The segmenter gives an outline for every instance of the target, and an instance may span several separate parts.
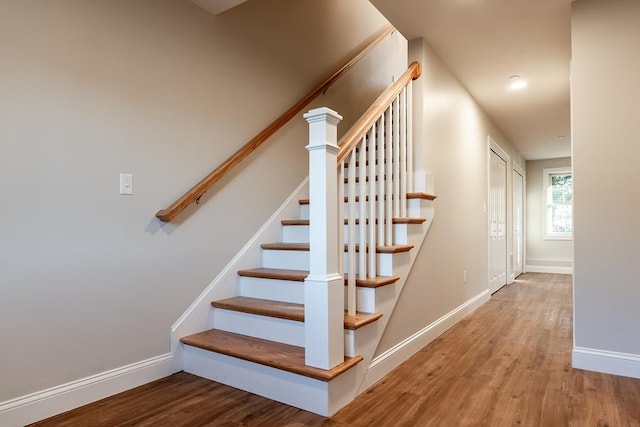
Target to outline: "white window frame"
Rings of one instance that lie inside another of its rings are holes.
[[[572,168],[568,165],[567,167],[545,168],[542,175],[543,183],[542,187],[543,191],[543,209],[544,227],[543,231],[544,233],[544,240],[573,240],[573,231],[569,232],[549,232],[549,210],[551,203],[550,197],[551,195],[549,190],[551,185],[551,175],[572,174]],[[572,210],[572,218],[573,216],[573,208]]]

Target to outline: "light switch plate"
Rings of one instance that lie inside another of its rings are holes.
[[[132,174],[121,173],[120,176],[120,194],[123,195],[133,195],[133,181]]]

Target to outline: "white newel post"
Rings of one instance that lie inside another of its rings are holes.
[[[305,320],[305,364],[324,369],[330,369],[344,361],[344,278],[339,269],[339,256],[344,255],[338,249],[338,220],[337,155],[339,149],[337,145],[337,124],[343,119],[339,114],[329,108],[316,108],[303,115],[309,124],[309,144],[307,148],[309,153],[310,239],[310,275],[305,279],[304,290]]]

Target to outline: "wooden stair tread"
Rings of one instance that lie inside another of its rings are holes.
[[[421,224],[427,220],[423,218],[393,218],[392,221],[393,224]],[[288,220],[282,220],[281,223],[284,226],[308,226],[310,219],[290,219]],[[348,224],[348,219],[345,219],[343,223]],[[359,218],[356,219],[356,224],[359,224]],[[369,222],[367,219],[367,225]],[[378,223],[378,220],[375,221]]]
[[[323,381],[329,381],[353,367],[363,359],[361,356],[345,357],[344,362],[329,370],[325,370],[305,365],[304,348],[214,329],[185,337],[180,340],[184,344],[219,353],[294,373]]]
[[[247,269],[238,271],[238,275],[245,277],[251,277],[258,278],[304,282],[305,278],[308,276],[309,272],[305,270],[295,270],[266,268],[256,268],[252,269]],[[359,287],[375,288],[395,283],[400,278],[397,276],[388,276],[390,277],[376,276],[378,277],[362,279],[358,278],[356,280],[356,286]],[[345,285],[347,279],[345,277]]]
[[[294,281],[303,282],[310,272],[303,270],[280,269],[270,268],[255,268],[253,269],[246,269],[237,271],[239,276],[248,277]]]
[[[213,301],[211,305],[216,308],[237,311],[246,313],[297,321],[304,321],[304,306],[300,304],[254,298],[238,296],[236,297]]]
[[[411,192],[406,194],[407,199],[409,200],[413,199],[434,200],[438,197],[437,196],[429,193],[421,192]],[[299,199],[299,205],[307,205],[310,203],[310,199],[306,198],[304,199]],[[348,202],[348,196],[344,196],[344,202]],[[356,196],[356,202],[359,202],[359,196]],[[369,201],[369,196],[366,196],[366,200]],[[376,196],[376,200],[378,200],[378,196]]]
[[[380,312],[376,313],[368,313],[356,312],[356,314],[352,316],[345,313],[344,318],[344,323],[345,329],[351,330],[355,330],[359,328],[375,321],[381,318],[384,315]]]
[[[288,243],[276,242],[274,243],[265,243],[261,244],[261,249],[276,250],[284,250],[305,251],[309,251],[310,246],[309,243]]]
[[[261,249],[272,250],[281,250],[304,251],[309,251],[309,243],[292,243],[277,242],[273,243],[265,243],[261,244]],[[386,245],[384,246],[376,246],[376,252],[379,253],[391,254],[395,253],[408,252],[413,248],[413,245]],[[359,252],[359,245],[356,245],[356,252]],[[347,249],[347,245],[345,245],[345,252]],[[367,249],[368,251],[368,244]]]
[[[216,308],[229,310],[265,316],[303,322],[304,320],[304,305],[300,304],[246,297],[239,296],[221,300],[214,301],[210,304]],[[344,319],[344,329],[354,330],[366,325],[382,317],[382,313],[367,313],[357,312],[352,316],[345,314]]]
[[[407,199],[419,199],[430,200],[434,200],[438,197],[436,195],[424,192],[410,192],[406,194]]]

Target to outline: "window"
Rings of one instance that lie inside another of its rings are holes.
[[[545,239],[572,239],[573,231],[572,205],[573,199],[572,174],[571,168],[551,168],[543,170],[543,186],[546,190],[545,211]]]

